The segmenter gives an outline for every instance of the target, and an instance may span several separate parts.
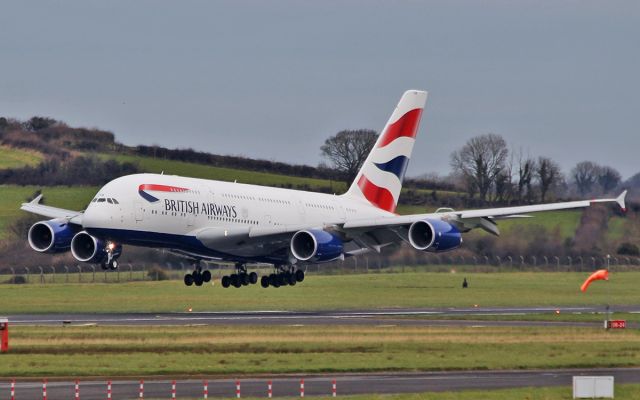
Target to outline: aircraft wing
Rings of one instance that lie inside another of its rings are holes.
[[[354,221],[345,223],[342,227],[345,231],[354,230],[366,231],[372,229],[378,229],[382,228],[395,229],[407,226],[414,222],[429,218],[436,218],[444,220],[454,225],[460,230],[465,232],[475,228],[480,228],[495,235],[500,235],[495,220],[501,219],[529,217],[530,213],[589,207],[592,203],[599,203],[616,202],[622,209],[626,210],[625,202],[626,190],[616,198],[587,200],[522,206],[475,210],[450,211],[431,214],[418,214],[403,216],[394,216],[369,220]]]
[[[30,202],[21,204],[21,210],[46,217],[56,219],[67,219],[70,223],[82,225],[82,212],[53,207],[40,204],[43,195],[41,194]]]

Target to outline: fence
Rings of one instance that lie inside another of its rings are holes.
[[[425,253],[392,260],[387,257],[365,255],[328,263],[305,266],[306,274],[331,275],[374,273],[388,273],[426,271],[433,272],[448,272],[454,269],[481,272],[531,271],[568,272],[585,272],[608,266],[618,271],[627,271],[640,270],[640,258],[636,257],[579,256],[575,257],[565,256],[480,256],[462,256]],[[156,265],[121,263],[118,269],[114,271],[102,269],[93,265],[83,264],[64,266],[11,267],[0,271],[0,283],[42,284],[65,283],[103,283],[139,281],[180,280],[193,268],[187,263]],[[230,265],[203,264],[203,268],[211,270],[214,279],[233,273],[234,269]],[[250,270],[262,275],[271,273],[274,269],[269,266],[250,266]]]
[[[336,379],[316,378],[311,381],[310,392],[305,386],[305,379],[292,377],[266,380],[254,379],[247,381],[224,379],[206,380],[169,380],[151,381],[137,380],[115,381],[110,380],[83,382],[79,380],[50,382],[46,379],[31,382],[11,380],[7,383],[0,381],[0,398],[9,398],[13,400],[41,398],[45,400],[49,397],[63,398],[86,399],[139,398],[199,398],[206,399],[210,396],[242,399],[243,395],[272,398],[275,390],[279,396],[298,397],[305,397],[305,392],[317,396],[322,395],[330,397],[337,397],[337,384]]]

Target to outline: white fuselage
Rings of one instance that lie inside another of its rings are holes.
[[[250,249],[210,249],[215,252],[211,254],[182,244],[204,229],[219,228],[231,231],[240,229],[255,230],[274,229],[298,226],[321,229],[354,220],[368,219],[392,216],[393,214],[374,207],[364,200],[348,198],[334,195],[252,185],[157,174],[135,174],[116,179],[101,188],[84,213],[83,226],[89,233],[126,244],[142,245],[171,248],[205,257],[225,259],[228,252],[252,258],[264,255],[252,245]]]

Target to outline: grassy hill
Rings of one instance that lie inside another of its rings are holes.
[[[42,154],[37,152],[13,148],[11,147],[2,145],[0,148],[0,169],[17,168],[27,166],[33,166],[38,164],[43,158]]]
[[[19,210],[20,205],[35,193],[40,188],[33,186],[0,185],[0,238],[4,238],[9,234],[8,229],[11,223],[23,215],[28,215]],[[75,210],[83,210],[97,191],[98,187],[48,187],[43,189],[44,201],[49,205]]]
[[[153,173],[161,173],[185,176],[197,178],[218,180],[268,186],[292,186],[296,187],[307,186],[312,189],[325,188],[330,188],[336,193],[343,193],[346,189],[345,183],[338,181],[282,175],[271,173],[216,167],[207,165],[149,157],[125,155],[101,154],[100,157],[104,159],[114,159],[120,162],[131,162],[137,165],[141,171]]]
[[[242,183],[319,190],[340,194],[346,190],[346,183],[322,179],[291,176],[272,173],[218,167],[194,163],[139,156],[107,154],[100,154],[101,159],[114,159],[121,162],[131,162],[137,165],[140,171],[146,172],[171,174],[227,181],[237,181]],[[558,231],[563,239],[573,237],[580,222],[582,211],[578,210],[541,213],[531,218],[500,221],[499,226],[504,236],[518,235],[524,226],[538,225],[549,232]],[[40,188],[33,186],[8,186],[0,186],[0,238],[5,238],[9,234],[8,226],[20,216],[25,214],[19,211],[19,205]],[[98,187],[47,187],[43,188],[46,204],[70,209],[79,210],[84,208],[97,191]],[[6,155],[7,159],[3,160],[5,167],[14,166],[34,165],[42,159],[41,154],[0,146],[0,155]],[[612,217],[609,222],[606,240],[612,242],[620,241],[633,234],[639,233],[633,226],[633,220],[629,218]],[[439,207],[448,206],[447,197],[458,194],[454,192],[437,191],[437,200],[433,204],[417,205],[400,205],[397,210],[400,214],[423,213],[432,212]],[[431,190],[417,189],[409,189],[424,194],[430,194]]]

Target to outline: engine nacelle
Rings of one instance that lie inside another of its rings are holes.
[[[80,262],[93,263],[104,263],[119,257],[122,251],[122,246],[111,242],[108,243],[100,239],[94,237],[85,231],[83,231],[76,234],[71,241],[71,251],[74,257]]]
[[[412,224],[409,229],[408,238],[410,243],[415,249],[423,251],[441,252],[455,249],[462,244],[462,236],[459,230],[453,225],[445,221],[434,219],[425,219],[427,220],[417,221]]]
[[[329,261],[337,258],[342,255],[344,248],[342,239],[335,235],[325,231],[312,229],[313,230],[305,230],[296,232],[292,237],[290,245],[291,252],[295,258],[301,261]]]
[[[51,220],[37,222],[29,229],[28,236],[28,241],[32,249],[45,253],[55,253],[67,251],[70,247],[72,239],[79,229],[74,226],[69,224],[67,220],[61,219],[55,219]]]

